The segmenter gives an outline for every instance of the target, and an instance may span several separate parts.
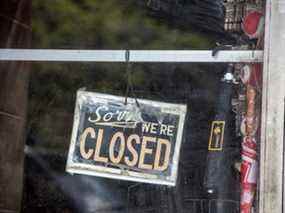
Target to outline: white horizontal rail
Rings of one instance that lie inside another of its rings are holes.
[[[249,62],[263,62],[263,51],[241,50],[235,50],[219,51],[214,57],[211,50],[129,50],[129,61],[132,62]],[[61,62],[126,62],[126,54],[127,50],[74,50],[52,49],[0,49],[0,61],[38,61]]]

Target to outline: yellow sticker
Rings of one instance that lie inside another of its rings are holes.
[[[213,121],[212,124],[211,130],[211,134],[209,139],[209,143],[208,150],[213,151],[222,151],[223,148],[224,136],[225,121]]]

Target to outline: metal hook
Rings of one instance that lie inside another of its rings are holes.
[[[126,50],[125,53],[125,62],[128,63],[129,63],[130,59],[130,50]]]

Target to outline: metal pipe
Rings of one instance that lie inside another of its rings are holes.
[[[234,63],[243,62],[248,63],[255,62],[255,63],[263,61],[263,51],[241,50],[231,50],[219,51],[218,55],[212,56],[212,50],[129,50],[130,55],[129,62],[159,62],[163,63],[168,62],[207,62],[213,63],[217,62],[226,63]],[[125,55],[127,50],[82,50],[60,49],[0,49],[0,61],[25,61],[68,62],[126,62]]]

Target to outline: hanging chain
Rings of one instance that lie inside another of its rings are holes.
[[[130,62],[130,51],[126,49],[125,60],[127,64],[126,67],[126,74],[127,84],[125,96],[125,105],[127,105],[127,101],[129,93],[131,92],[132,95],[135,100],[137,107],[140,107],[140,105],[137,99],[134,91],[133,80],[132,64]]]

